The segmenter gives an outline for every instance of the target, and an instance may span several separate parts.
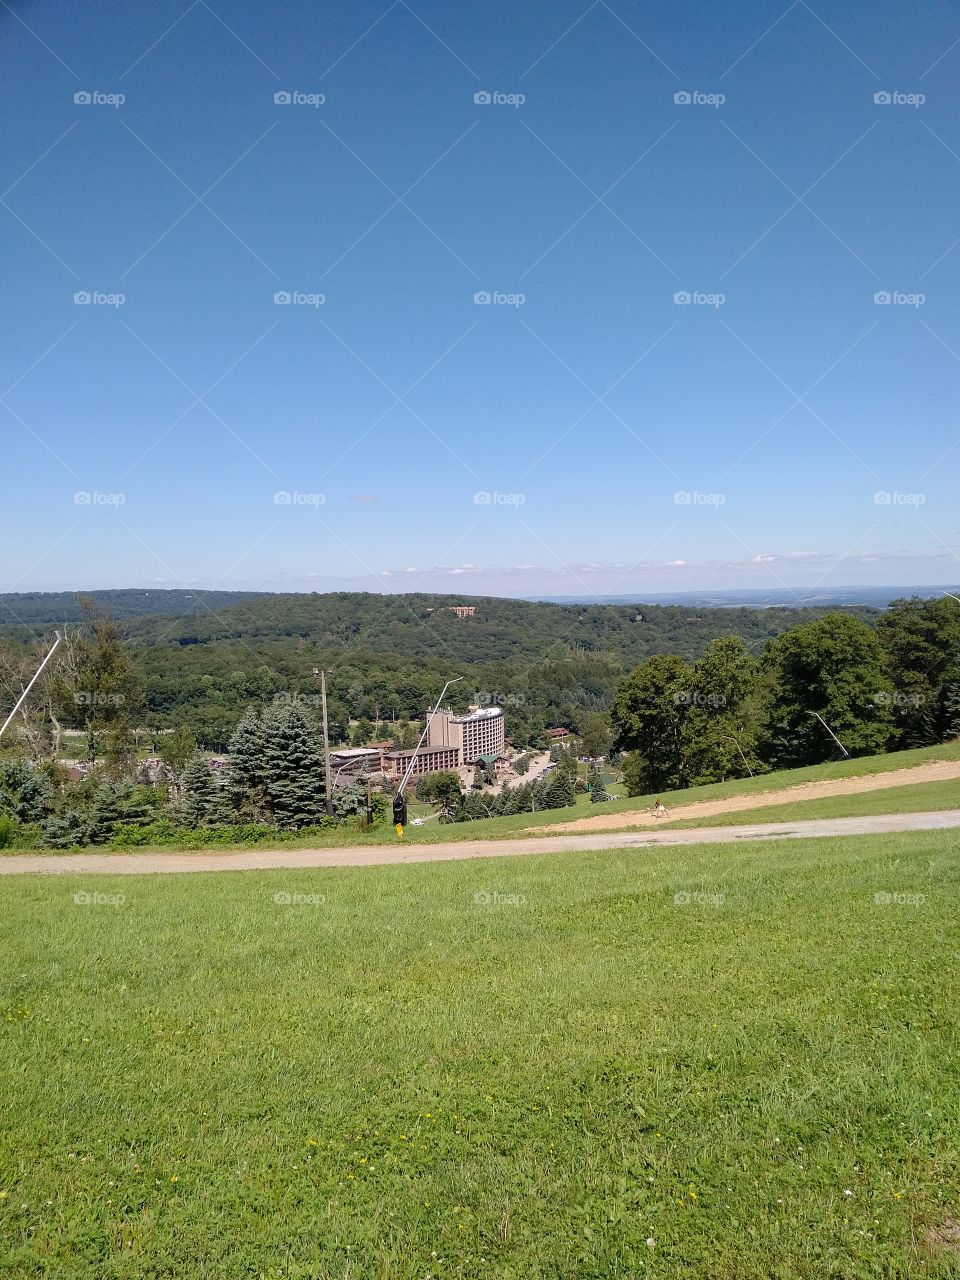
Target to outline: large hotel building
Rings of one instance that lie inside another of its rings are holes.
[[[454,770],[474,763],[482,757],[495,759],[503,754],[505,744],[504,713],[501,707],[473,708],[465,715],[457,716],[447,709],[438,710],[431,721],[427,736],[416,757],[411,776],[416,777],[435,772]],[[382,772],[399,778],[405,773],[414,754],[414,749],[382,751],[376,748],[356,748],[330,752],[330,760],[335,785],[341,785],[371,772]]]

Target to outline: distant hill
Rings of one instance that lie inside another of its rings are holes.
[[[900,586],[842,586],[828,588],[779,588],[718,590],[706,589],[700,591],[644,594],[627,594],[590,597],[568,596],[528,597],[532,600],[555,603],[638,604],[669,604],[693,607],[726,608],[736,607],[767,608],[775,606],[833,608],[858,605],[885,610],[894,599],[915,597],[937,597],[947,591],[960,592],[957,586],[904,587]]]
[[[650,655],[674,653],[690,660],[700,657],[712,639],[734,633],[758,656],[770,639],[828,609],[813,607],[694,607],[670,604],[560,604],[488,597],[418,594],[335,593],[285,595],[199,591],[129,590],[89,593],[120,619],[144,677],[151,725],[188,724],[205,745],[222,750],[245,706],[288,692],[314,699],[319,687],[314,671],[327,669],[332,731],[338,741],[360,716],[376,723],[420,717],[450,676],[463,676],[447,698],[460,711],[471,703],[505,705],[509,732],[517,742],[528,742],[548,724],[573,725],[584,712],[608,709],[621,677]],[[82,615],[73,596],[68,593],[0,595],[0,638],[24,643]],[[856,605],[849,611],[872,622],[879,611]],[[457,617],[453,605],[473,605],[473,616]]]
[[[82,611],[77,601],[78,593],[89,596],[116,618],[124,620],[156,614],[185,617],[220,609],[247,600],[257,599],[266,594],[230,591],[173,590],[129,588],[80,592],[56,592],[0,593],[0,626],[18,623],[43,628],[81,620]]]

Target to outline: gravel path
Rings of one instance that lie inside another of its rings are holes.
[[[255,850],[231,853],[216,853],[15,855],[0,857],[0,875],[31,873],[117,875],[358,866],[546,854],[575,850],[604,850],[670,845],[736,842],[746,840],[861,835],[904,831],[960,828],[960,809],[938,812],[881,815],[682,830],[650,834],[608,833],[503,840],[463,841],[420,845],[398,841],[396,845],[312,850]]]
[[[710,817],[733,812],[776,806],[786,803],[886,789],[919,783],[946,781],[960,778],[960,761],[937,761],[922,765],[851,777],[811,781],[777,789],[743,793],[711,801],[702,801],[673,807],[668,818],[674,821]],[[649,810],[631,812],[603,813],[548,827],[531,828],[530,830],[573,833],[662,826],[665,819],[656,819]]]

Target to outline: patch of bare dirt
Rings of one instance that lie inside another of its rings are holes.
[[[945,781],[960,777],[960,761],[938,761],[913,767],[860,776],[812,781],[774,790],[739,794],[712,801],[705,801],[672,807],[666,817],[657,817],[649,810],[633,812],[603,813],[565,823],[534,828],[530,830],[552,834],[629,829],[662,826],[665,822],[709,817],[729,813],[775,806],[796,801],[878,790],[925,782]]]
[[[960,1223],[953,1220],[947,1219],[938,1227],[932,1227],[927,1230],[924,1237],[924,1242],[932,1251],[947,1250],[960,1255]]]

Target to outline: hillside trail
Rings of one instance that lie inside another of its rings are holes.
[[[886,789],[917,783],[947,781],[960,777],[960,761],[938,761],[915,766],[866,775],[834,779],[817,780],[777,789],[738,794],[715,800],[674,806],[667,817],[655,817],[650,810],[631,812],[599,813],[590,817],[529,829],[533,831],[552,834],[618,830],[666,826],[668,822],[711,817],[734,812],[777,806],[786,803]]]

